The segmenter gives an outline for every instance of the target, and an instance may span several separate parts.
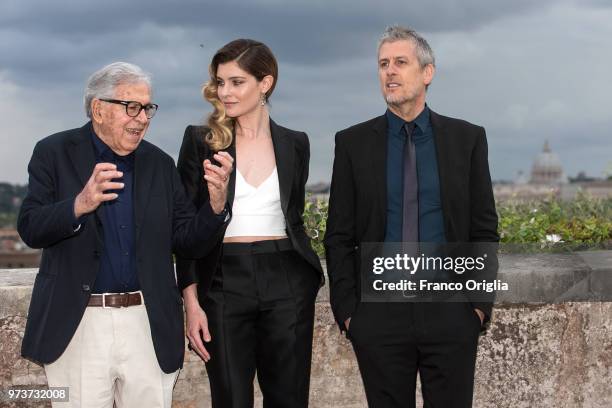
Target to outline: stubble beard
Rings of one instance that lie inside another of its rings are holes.
[[[398,110],[402,110],[407,107],[412,106],[416,104],[420,97],[419,93],[413,90],[406,93],[397,95],[387,94],[383,96],[388,106],[396,108]]]
[[[385,98],[387,104],[392,105],[399,106],[397,105],[402,105],[407,102],[409,102],[411,98],[410,98],[406,96],[402,96],[386,95]]]
[[[390,106],[397,107],[395,108],[400,108],[405,105],[414,102],[414,98],[411,97],[407,95],[386,95],[385,98],[386,103]]]

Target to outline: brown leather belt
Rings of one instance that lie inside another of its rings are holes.
[[[142,304],[142,297],[141,292],[134,292],[130,293],[119,293],[97,294],[92,294],[89,301],[88,306],[100,307],[109,308],[109,307],[116,308],[133,306]]]

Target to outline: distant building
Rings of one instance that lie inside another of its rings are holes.
[[[311,195],[312,199],[320,199],[326,201],[329,199],[330,183],[320,182],[313,184],[306,186],[306,193]]]
[[[551,151],[548,141],[545,142],[543,150],[536,158],[533,163],[531,174],[530,183],[534,184],[557,185],[566,181],[560,159],[557,154]]]
[[[7,269],[30,268],[38,268],[40,264],[41,253],[40,251],[16,252],[6,252],[0,251],[0,268]]]
[[[41,251],[37,250],[31,249],[24,244],[16,230],[12,229],[0,229],[0,268],[33,268],[38,267],[40,263]]]
[[[563,185],[559,195],[562,200],[569,200],[575,197],[580,192],[592,197],[601,199],[606,198],[612,198],[612,180],[595,179],[590,181],[585,181],[573,182]]]
[[[582,192],[593,197],[602,198],[612,197],[612,181],[588,177],[584,172],[580,172],[576,178],[568,178],[565,174],[560,157],[552,150],[547,140],[541,152],[536,156],[532,165],[529,180],[522,170],[518,172],[517,176],[513,182],[494,182],[494,194],[497,202],[512,200],[524,201],[545,199],[551,197],[567,200],[575,198],[578,193]]]
[[[581,183],[598,181],[597,178],[588,176],[586,174],[584,171],[580,171],[575,178],[570,177],[569,180],[570,183]]]
[[[568,178],[563,168],[563,163],[560,157],[551,148],[549,142],[545,141],[542,150],[534,159],[530,173],[526,173],[520,170],[512,181],[495,181],[493,185],[494,195],[497,202],[510,201],[523,201],[540,200],[552,197],[564,200],[571,200],[580,192],[598,198],[612,197],[612,178],[610,177],[606,180],[588,176],[582,171],[574,178]],[[321,199],[325,201],[329,199],[330,183],[320,182],[306,186],[306,191],[312,199]]]

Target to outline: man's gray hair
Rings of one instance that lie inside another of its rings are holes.
[[[386,28],[379,41],[378,50],[384,43],[402,40],[409,40],[415,45],[415,49],[418,60],[421,67],[422,68],[429,64],[435,65],[435,59],[433,51],[427,41],[422,36],[412,29],[407,27],[403,27],[398,25],[394,25]]]
[[[151,75],[138,66],[130,63],[122,62],[114,62],[102,68],[91,75],[88,80],[85,88],[84,99],[84,105],[87,117],[91,118],[91,103],[94,98],[98,99],[105,98],[113,98],[116,87],[125,84],[129,84],[146,83],[151,92],[152,86]]]

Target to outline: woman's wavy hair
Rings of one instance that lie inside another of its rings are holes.
[[[211,129],[205,137],[206,142],[214,152],[225,149],[232,144],[235,119],[230,117],[226,116],[225,108],[217,93],[217,69],[220,64],[235,61],[240,68],[252,75],[260,82],[265,76],[270,75],[275,79],[265,96],[266,103],[271,96],[276,84],[278,76],[278,67],[276,59],[271,51],[265,44],[251,39],[237,39],[230,42],[217,51],[213,57],[209,68],[210,80],[203,86],[202,93],[205,99],[212,104],[214,109],[207,119],[207,126]]]

